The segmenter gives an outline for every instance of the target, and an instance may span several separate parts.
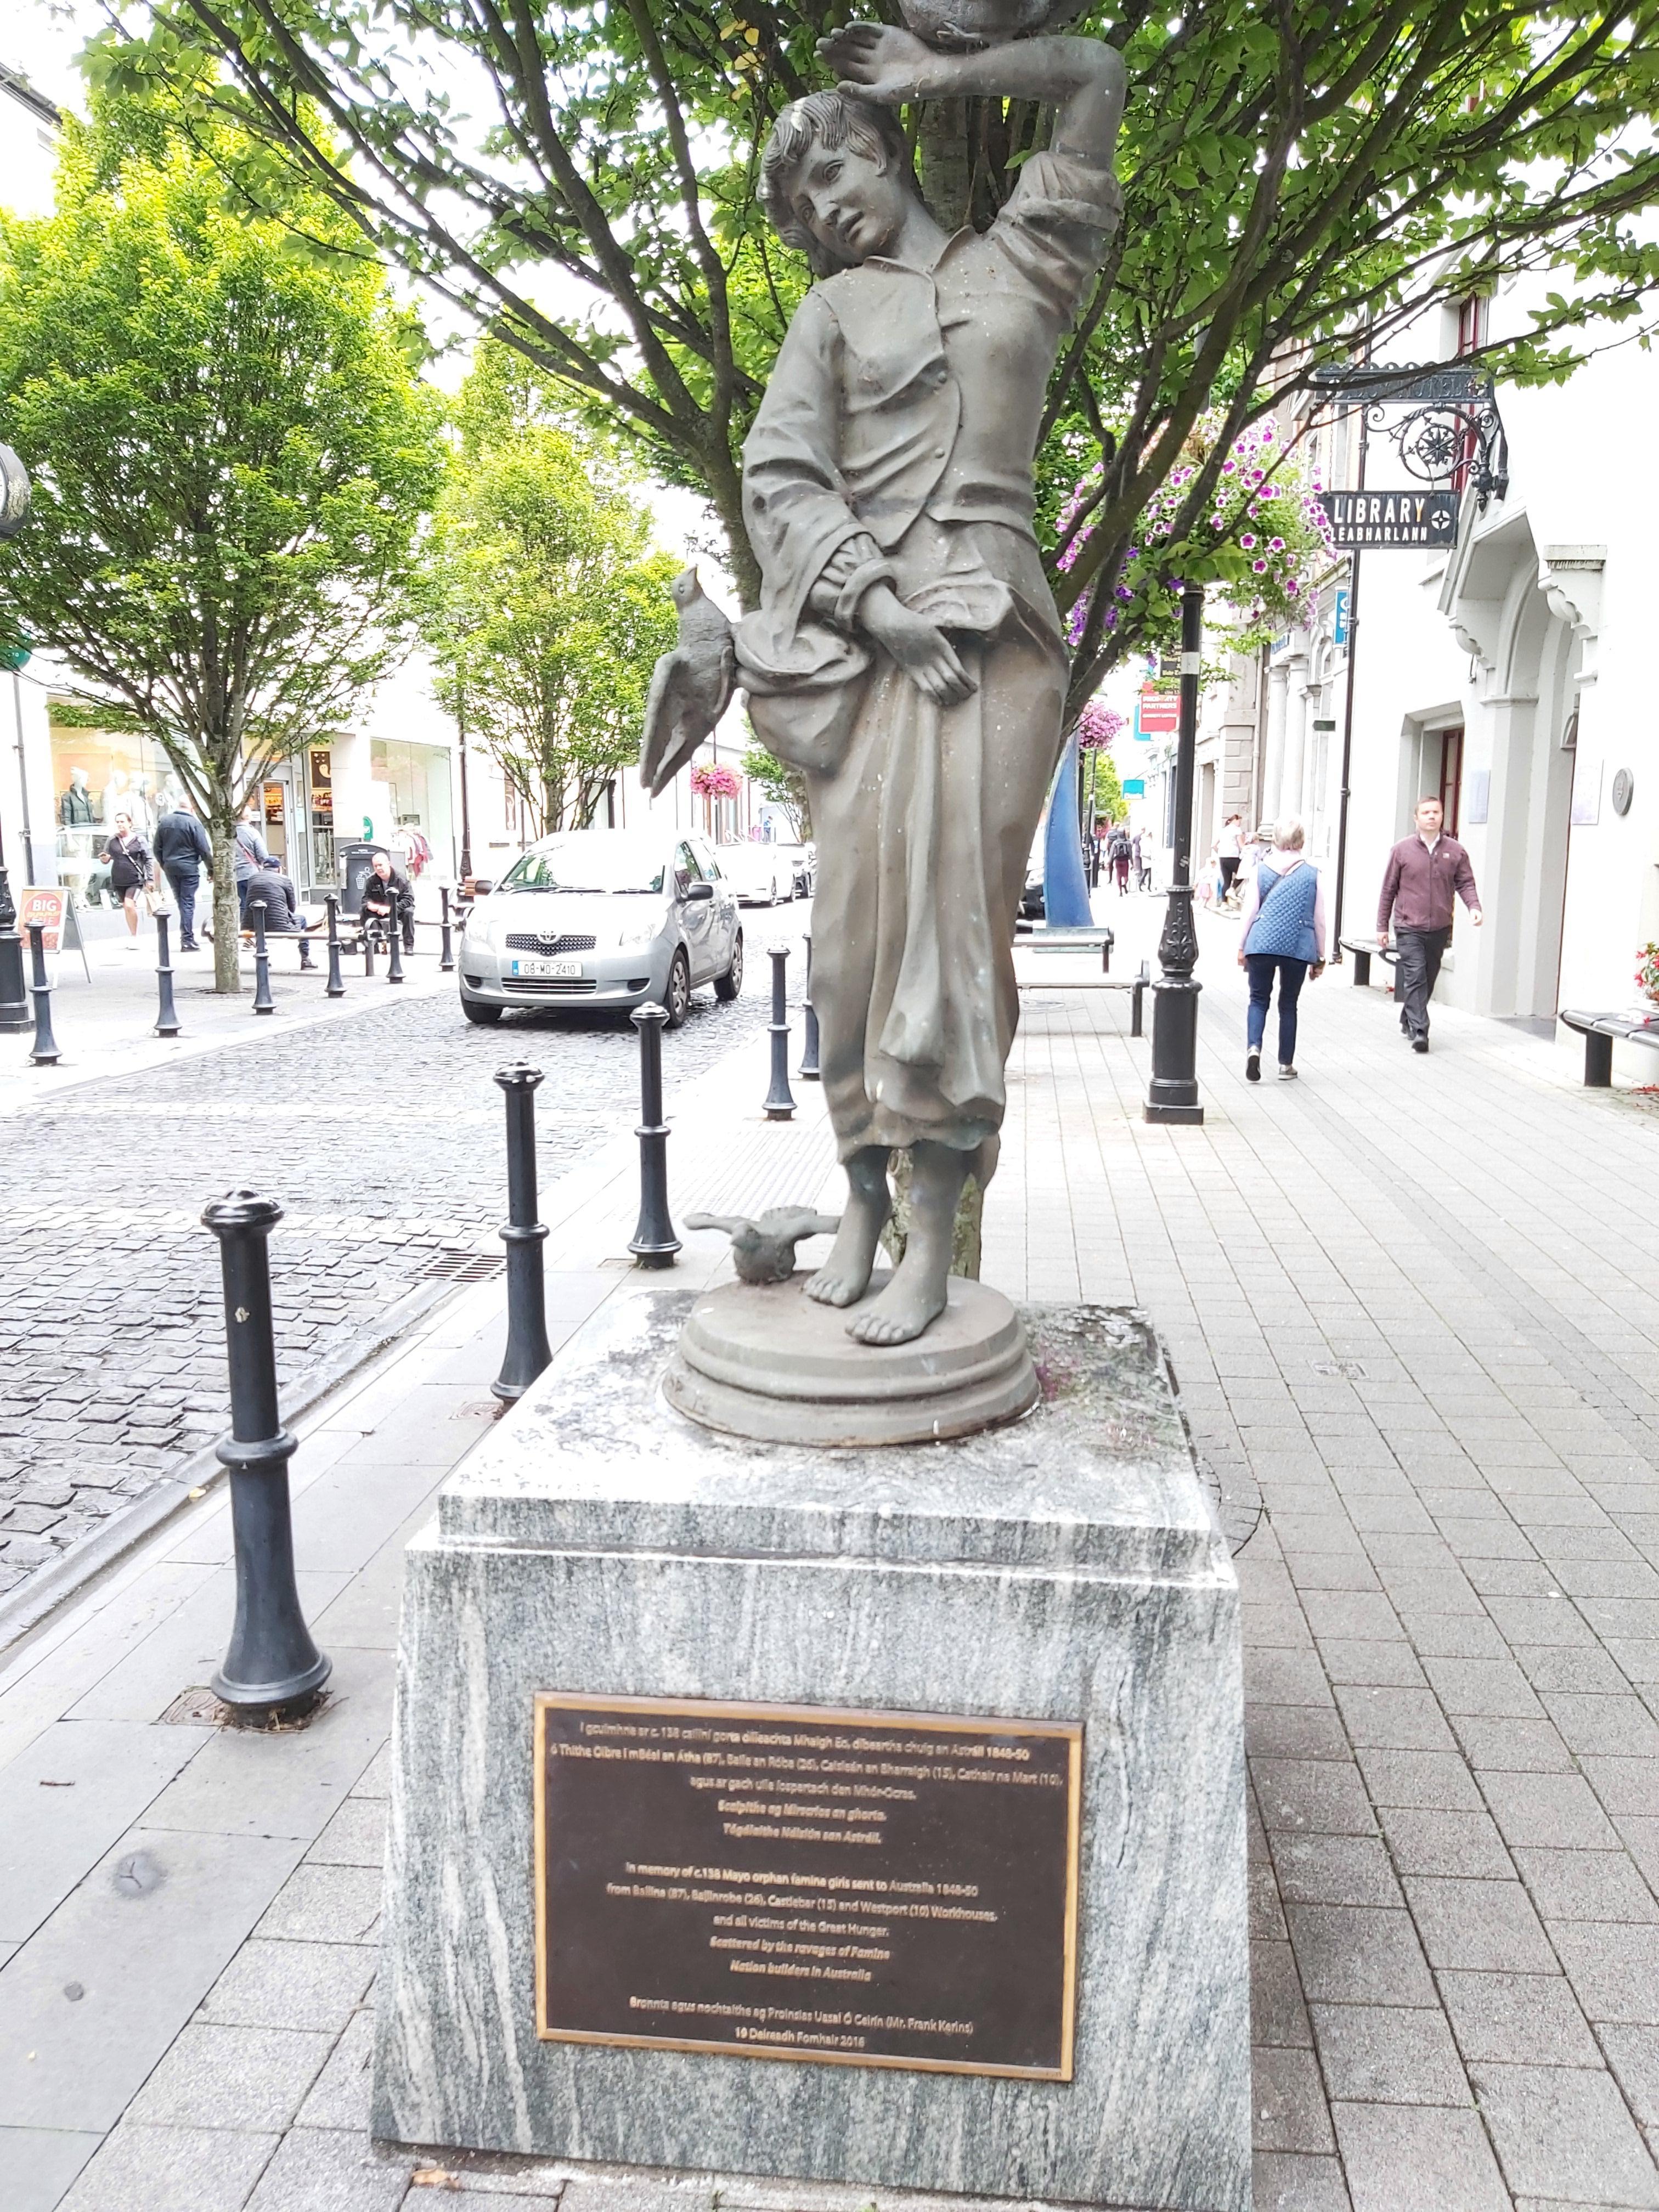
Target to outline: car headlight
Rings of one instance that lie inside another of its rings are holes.
[[[637,949],[651,945],[660,933],[663,925],[660,918],[648,919],[625,925],[620,929],[616,941],[618,950]]]

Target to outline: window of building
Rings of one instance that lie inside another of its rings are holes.
[[[1448,836],[1458,836],[1460,823],[1460,804],[1465,732],[1462,726],[1430,734],[1431,748],[1437,743],[1439,750],[1437,793],[1443,808],[1444,830]]]

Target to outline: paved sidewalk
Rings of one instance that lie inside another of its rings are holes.
[[[985,1273],[1015,1294],[1140,1303],[1170,1343],[1189,1420],[1241,1528],[1265,1512],[1238,1560],[1246,1597],[1248,1740],[1252,1760],[1258,2212],[1490,2212],[1659,2205],[1659,1124],[1641,1097],[1581,1088],[1582,1058],[1510,1026],[1435,1009],[1431,1055],[1405,1049],[1391,1001],[1334,970],[1304,993],[1298,1083],[1246,1085],[1236,924],[1202,919],[1201,1131],[1149,1127],[1139,1117],[1151,1056],[1100,997],[1032,995],[1015,1049],[1002,1171],[988,1200]],[[1126,969],[1155,939],[1162,904],[1110,901]]]
[[[1031,991],[1015,1051],[1002,1170],[988,1200],[986,1275],[1018,1296],[1140,1302],[1169,1338],[1189,1418],[1243,1543],[1252,1821],[1258,2212],[1633,2212],[1659,2201],[1659,1527],[1656,1120],[1642,1098],[1578,1088],[1572,1060],[1523,1032],[1437,1011],[1431,1055],[1406,1053],[1389,1001],[1334,975],[1306,994],[1301,1083],[1246,1087],[1232,926],[1203,921],[1202,1129],[1151,1129],[1139,1119],[1151,1043],[1128,1040],[1127,995]],[[856,2212],[873,2193],[705,2179],[678,2185],[538,2162],[381,2155],[362,2132],[389,1693],[401,1551],[444,1473],[489,1419],[486,1382],[499,1356],[498,1287],[471,1291],[379,1376],[318,1417],[298,1461],[300,1562],[319,1638],[336,1658],[337,1700],[308,1731],[253,1741],[158,1717],[211,1670],[229,1625],[225,1512],[211,1498],[33,1639],[0,1680],[0,1938],[18,1943],[0,1984],[0,2163],[28,2212],[353,2212],[427,2201],[474,2206],[569,2197],[562,2212],[729,2206]],[[763,1049],[757,1043],[686,1090],[670,1154],[674,1212],[833,1193],[821,1099],[806,1085],[795,1125],[758,1121]],[[622,1138],[553,1193],[551,1308],[561,1330],[641,1281],[620,1264],[634,1206],[632,1140]],[[1110,902],[1126,973],[1155,941],[1161,906]],[[713,1237],[687,1239],[683,1281],[724,1264]]]

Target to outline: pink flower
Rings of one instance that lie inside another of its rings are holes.
[[[1257,558],[1252,564],[1253,572],[1259,574],[1265,573],[1267,564],[1265,559]]]

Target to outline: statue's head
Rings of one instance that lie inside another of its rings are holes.
[[[919,195],[909,149],[896,117],[887,108],[834,91],[823,91],[793,102],[781,112],[762,158],[762,202],[781,240],[804,252],[817,275],[823,276],[859,264],[888,248]]]

